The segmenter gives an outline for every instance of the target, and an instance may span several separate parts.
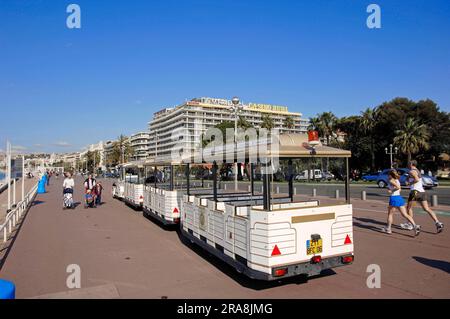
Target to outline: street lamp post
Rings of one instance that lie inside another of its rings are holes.
[[[242,108],[243,107],[239,105],[241,100],[237,97],[233,97],[232,99],[233,109],[235,117],[234,143],[235,145],[235,154],[237,154],[237,135],[238,113]],[[234,175],[235,185],[235,190],[238,190],[238,167],[237,158],[234,164],[234,171],[235,177]]]
[[[125,170],[124,166],[125,160],[125,145],[121,145],[121,155],[122,169],[122,173],[124,179],[125,177]]]
[[[389,146],[389,151],[387,147],[385,149],[386,154],[390,156],[390,167],[393,168],[393,155],[398,153],[398,147],[393,148],[393,146],[391,143]]]

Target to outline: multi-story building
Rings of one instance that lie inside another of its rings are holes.
[[[104,145],[104,157],[106,166],[110,167],[117,164],[121,163],[122,160],[120,154],[118,156],[116,147],[119,142],[118,140],[114,140],[110,141],[107,141]],[[123,145],[125,148],[124,153],[125,161],[132,160],[132,155],[130,151],[129,150],[130,142],[130,138],[124,136]]]
[[[88,152],[94,153],[98,152],[100,159],[99,163],[95,163],[95,166],[104,170],[106,169],[105,164],[105,160],[104,143],[101,141],[96,144],[92,144],[86,147],[84,151],[80,153],[80,157],[83,158],[87,155]]]
[[[148,157],[149,153],[149,149],[150,133],[148,132],[140,132],[135,134],[130,137],[130,145],[132,149],[132,154],[131,159],[136,161],[145,159]]]
[[[117,141],[106,141],[104,145],[104,155],[106,164],[108,167],[110,163],[113,156],[114,149],[115,143]]]
[[[182,144],[184,148],[194,150],[200,146],[202,136],[208,129],[226,121],[234,121],[236,115],[232,109],[233,105],[231,100],[208,98],[195,98],[180,105],[173,108],[167,108],[155,113],[153,118],[149,125],[150,136],[149,139],[149,157],[169,158],[174,147]],[[265,104],[247,103],[249,104],[241,104],[242,107],[238,115],[246,120],[250,125],[256,128],[261,128],[265,114],[271,118],[274,128],[279,130],[280,134],[306,132],[309,124],[309,119],[303,119],[301,113],[297,113],[289,112],[287,107]]]
[[[81,158],[80,154],[82,154],[78,152],[74,152],[76,153],[70,153],[62,155],[62,161],[66,164],[71,168],[77,168],[77,163]]]

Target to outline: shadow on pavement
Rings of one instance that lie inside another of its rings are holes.
[[[38,205],[43,204],[46,202],[44,201],[37,200],[33,201],[33,202],[31,206],[35,206]]]
[[[427,266],[441,270],[449,274],[450,274],[450,263],[446,261],[430,259],[422,257],[415,256],[411,257],[418,262]]]
[[[178,231],[179,229],[179,225],[166,225],[162,222],[150,214],[148,214],[144,211],[142,211],[142,216],[149,221],[155,224],[159,227],[163,229],[165,231]]]
[[[223,273],[242,286],[251,289],[259,291],[287,285],[297,284],[298,285],[307,283],[311,279],[327,277],[336,274],[336,272],[330,269],[324,271],[318,276],[307,277],[306,275],[301,275],[284,279],[272,281],[266,281],[254,280],[244,275],[239,273],[232,267],[217,257],[209,253],[194,243],[191,243],[189,239],[185,238],[181,233],[181,231],[177,230],[177,234],[181,242],[188,247],[200,257],[218,269]]]
[[[381,229],[382,227],[386,226],[386,223],[371,219],[367,218],[362,218],[354,217],[354,219],[359,221],[361,222],[353,222],[353,225],[358,228],[367,229],[378,233],[385,234]],[[396,234],[407,237],[414,237],[411,232],[410,234],[409,234],[393,231],[393,234]],[[392,229],[400,230],[404,231],[400,226],[393,224]],[[365,224],[366,223],[376,224],[375,225]]]

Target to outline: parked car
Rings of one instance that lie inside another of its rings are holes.
[[[310,170],[309,175],[309,179],[312,180],[321,180],[325,177],[320,169],[316,169],[314,170]],[[305,170],[305,171],[299,173],[293,178],[298,181],[308,180],[308,170]],[[330,173],[328,173],[327,177],[332,176],[333,176],[334,179],[334,175]]]
[[[322,179],[325,180],[330,181],[334,179],[335,179],[335,175],[330,172],[326,171],[323,171],[322,174]]]
[[[307,172],[305,171],[306,172],[301,172],[294,177],[294,180],[297,181],[304,181],[308,180]]]
[[[377,181],[377,183],[380,188],[384,188],[387,187],[389,182],[388,174],[391,169],[384,169],[379,175]],[[429,189],[438,186],[438,182],[434,180],[433,179],[433,178],[426,174],[422,174],[422,181],[425,189]],[[406,168],[399,168],[397,170],[400,175],[400,182],[401,186],[408,186],[406,183],[408,179],[410,169]]]
[[[375,181],[377,181],[381,172],[370,172],[372,173],[363,174],[362,179],[364,181],[370,182]]]

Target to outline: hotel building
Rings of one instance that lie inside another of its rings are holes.
[[[149,157],[157,157],[160,159],[169,159],[173,148],[182,144],[184,148],[194,150],[201,145],[201,137],[208,129],[226,121],[234,121],[235,115],[232,109],[233,105],[231,100],[211,98],[195,98],[173,108],[167,108],[155,113],[153,118],[149,125],[149,146],[148,153]],[[243,118],[255,128],[260,128],[263,121],[263,116],[268,115],[273,120],[274,128],[279,130],[280,134],[287,133],[295,133],[306,132],[309,124],[309,119],[303,119],[301,113],[297,113],[289,112],[287,107],[274,105],[249,103],[241,103],[242,109],[238,115]]]
[[[132,160],[136,161],[143,160],[147,158],[149,154],[149,146],[150,136],[149,132],[140,132],[135,134],[130,137],[130,145],[133,151]]]

